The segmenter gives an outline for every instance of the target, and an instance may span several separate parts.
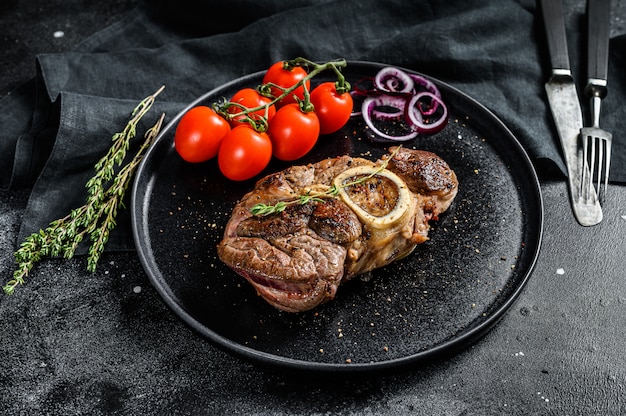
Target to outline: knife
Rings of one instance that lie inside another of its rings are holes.
[[[584,202],[581,193],[581,180],[583,169],[589,169],[583,162],[583,154],[579,139],[580,128],[583,127],[583,117],[578,95],[570,67],[563,13],[561,0],[540,0],[552,69],[552,74],[545,86],[550,108],[559,137],[567,169],[570,199],[575,218],[582,226],[591,226],[600,223],[603,216],[601,208],[596,197],[593,202]]]

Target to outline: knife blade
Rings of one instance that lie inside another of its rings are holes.
[[[552,73],[545,86],[550,108],[560,141],[567,169],[570,201],[575,218],[582,226],[593,226],[602,221],[602,210],[595,197],[595,203],[584,203],[581,194],[581,180],[583,169],[589,169],[583,163],[583,157],[579,134],[583,124],[582,111],[576,87],[570,66],[563,13],[561,0],[540,0],[551,63]]]

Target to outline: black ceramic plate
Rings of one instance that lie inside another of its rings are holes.
[[[450,210],[433,223],[429,239],[406,258],[376,271],[369,282],[356,278],[342,286],[334,300],[310,312],[291,314],[276,310],[255,294],[254,288],[218,260],[216,249],[234,204],[254,186],[254,181],[236,183],[222,178],[214,160],[201,164],[187,164],[179,158],[173,146],[173,136],[180,113],[162,132],[139,168],[132,195],[132,209],[134,236],[141,261],[151,281],[168,306],[186,323],[220,348],[247,360],[285,368],[352,372],[394,368],[409,364],[420,364],[470,345],[494,326],[521,292],[533,268],[541,243],[543,211],[538,179],[527,155],[511,132],[487,109],[457,89],[433,79],[440,89],[451,113],[449,124],[436,135],[417,139],[404,145],[436,152],[455,170],[460,182],[459,192]],[[386,146],[368,141],[361,123],[356,118],[339,132],[320,139],[315,149],[298,164],[346,154],[374,159],[386,152]],[[262,74],[256,73],[236,80],[204,95],[190,105],[209,104],[223,97],[230,97],[239,88],[261,84]],[[374,63],[350,62],[344,72],[350,82],[376,73],[382,66]],[[288,167],[274,162],[264,174]]]

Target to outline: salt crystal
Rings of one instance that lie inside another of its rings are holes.
[[[137,294],[141,292],[142,289],[141,286],[136,286],[133,288],[133,292]]]
[[[559,275],[563,275],[565,272],[563,268],[558,268],[556,271],[557,274]]]
[[[56,38],[62,38],[64,36],[64,32],[62,31],[55,31],[53,35],[55,39]]]

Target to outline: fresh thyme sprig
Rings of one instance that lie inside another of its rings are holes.
[[[92,244],[91,245],[88,254],[88,271],[93,272],[96,270],[97,264],[108,240],[110,231],[114,229],[116,225],[116,219],[118,208],[125,208],[123,201],[126,192],[130,186],[135,173],[145,153],[149,148],[160,131],[165,116],[164,112],[154,126],[149,129],[144,136],[145,140],[131,161],[120,170],[115,178],[113,183],[106,191],[103,205],[100,212],[104,218],[98,227],[89,233]]]
[[[106,155],[101,158],[95,166],[96,173],[86,184],[88,195],[84,205],[73,210],[65,217],[52,221],[46,228],[27,237],[14,254],[17,265],[12,278],[3,287],[5,294],[12,294],[17,286],[25,283],[25,279],[36,263],[46,257],[57,257],[72,258],[79,245],[87,235],[92,242],[88,251],[87,268],[89,272],[94,272],[109,237],[110,231],[115,228],[118,209],[123,206],[123,199],[129,187],[135,172],[145,153],[159,133],[165,114],[161,116],[153,127],[146,131],[142,145],[132,159],[115,174],[116,167],[122,166],[131,140],[135,137],[137,124],[153,105],[156,97],[165,87],[161,88],[138,104],[133,111],[131,118],[123,130],[112,137],[113,143]]]
[[[324,198],[337,197],[340,190],[363,183],[374,176],[378,174],[386,168],[389,162],[401,148],[400,144],[390,156],[382,160],[382,163],[373,171],[369,174],[344,184],[339,187],[334,183],[327,189],[323,191],[311,192],[297,196],[290,200],[284,201],[280,201],[272,205],[261,203],[256,204],[250,208],[250,213],[254,216],[265,216],[282,212],[289,206],[294,205],[304,205],[311,202],[324,202]]]

